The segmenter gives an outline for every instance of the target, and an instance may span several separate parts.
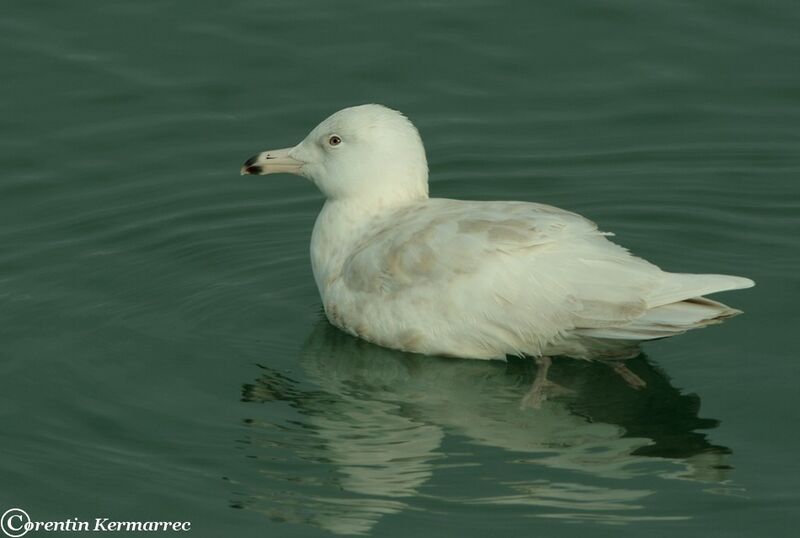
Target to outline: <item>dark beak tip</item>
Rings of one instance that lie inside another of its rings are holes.
[[[259,175],[262,171],[262,167],[257,165],[254,165],[248,166],[246,162],[244,170],[244,174],[255,175]]]

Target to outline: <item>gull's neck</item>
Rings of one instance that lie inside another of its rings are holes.
[[[348,257],[357,243],[361,241],[367,233],[375,229],[376,223],[387,216],[404,207],[426,202],[429,195],[425,192],[398,196],[396,192],[389,196],[368,196],[337,199],[327,199],[317,218],[312,234],[310,249],[312,267],[316,283],[321,296],[325,301],[325,293],[330,283],[338,277]]]

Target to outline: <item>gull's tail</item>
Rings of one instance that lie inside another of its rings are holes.
[[[754,282],[747,278],[727,275],[670,273],[662,286],[647,298],[648,310],[640,317],[621,326],[576,330],[580,335],[598,338],[628,340],[647,340],[677,335],[692,329],[719,323],[742,312],[722,303],[702,297],[707,294],[730,290],[748,288],[754,286]]]

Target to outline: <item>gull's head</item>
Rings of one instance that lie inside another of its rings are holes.
[[[344,109],[333,114],[313,129],[303,141],[291,148],[264,151],[248,159],[242,167],[241,173],[259,175],[286,172],[308,177],[330,199],[373,197],[385,199],[414,199],[428,197],[428,168],[424,149],[419,133],[412,123],[401,113],[380,105],[368,104]]]

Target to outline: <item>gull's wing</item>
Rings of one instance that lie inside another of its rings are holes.
[[[431,200],[423,205],[409,207],[387,217],[384,225],[363,239],[346,262],[341,276],[351,292],[362,292],[377,300],[392,301],[400,308],[403,303],[416,300],[435,310],[429,322],[459,324],[464,317],[490,323],[497,331],[531,335],[542,343],[578,326],[593,328],[618,324],[641,315],[646,309],[644,295],[658,277],[660,270],[606,240],[595,224],[579,215],[541,204],[513,202],[468,202],[452,200]],[[427,310],[419,308],[418,313],[423,316]]]
[[[710,275],[671,275],[607,240],[594,223],[576,214],[542,204],[518,202],[475,202],[434,199],[392,213],[357,245],[343,267],[341,279],[350,294],[361,298],[357,307],[373,321],[385,317],[384,325],[395,323],[402,327],[423,326],[447,338],[473,339],[470,349],[490,348],[498,342],[508,343],[502,353],[536,354],[571,331],[588,331],[587,335],[603,338],[603,332],[613,329],[614,338],[620,338],[619,329],[644,316],[648,310],[705,293],[743,286],[742,282],[716,282],[704,287],[694,277]],[[657,337],[650,336],[627,336],[635,339]]]

